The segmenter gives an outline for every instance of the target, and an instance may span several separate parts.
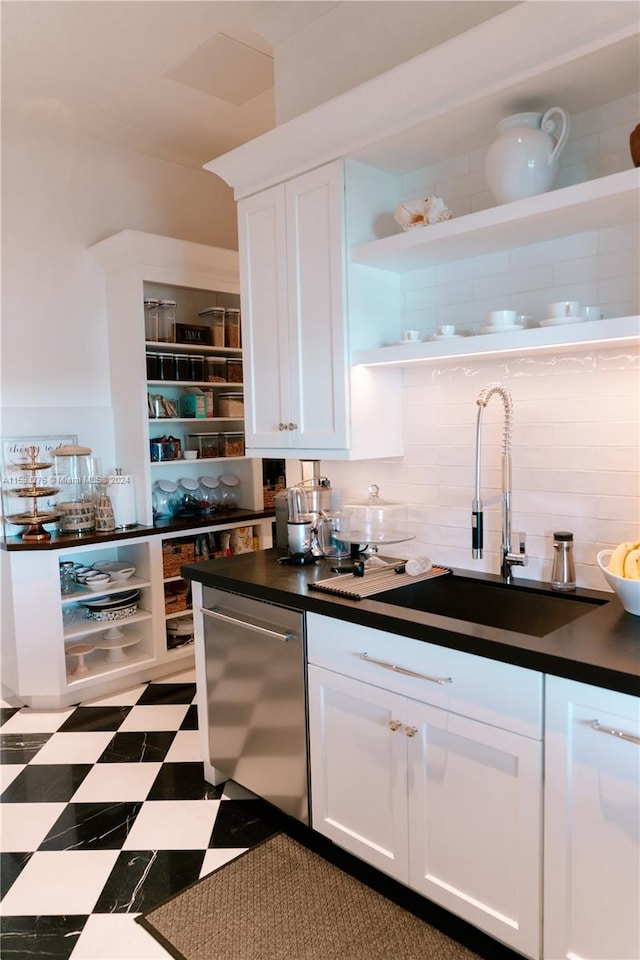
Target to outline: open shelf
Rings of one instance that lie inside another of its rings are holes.
[[[440,223],[412,229],[404,233],[352,247],[349,256],[350,262],[400,273],[486,254],[510,247],[518,247],[637,220],[640,170],[632,169],[601,178],[488,209]]]

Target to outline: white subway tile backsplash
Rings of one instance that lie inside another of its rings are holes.
[[[543,264],[553,264],[561,260],[594,255],[598,252],[598,232],[594,230],[521,247],[513,247],[510,252],[510,262],[511,268],[516,270]]]

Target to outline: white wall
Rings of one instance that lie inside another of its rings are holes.
[[[403,425],[406,455],[398,460],[323,464],[323,472],[333,481],[335,506],[352,497],[364,498],[371,483],[379,484],[383,498],[407,502],[416,541],[394,547],[396,555],[425,553],[444,564],[495,572],[499,570],[500,514],[497,505],[485,510],[485,555],[482,561],[472,561],[470,515],[474,489],[476,398],[484,384],[497,380],[509,388],[514,400],[513,473],[513,531],[525,530],[530,563],[515,576],[550,579],[553,530],[573,530],[579,584],[607,590],[595,560],[598,550],[625,540],[640,540],[640,351],[636,348],[606,346],[584,352],[532,354],[518,358],[451,361],[403,371]],[[507,307],[543,320],[549,301],[568,299],[602,305],[605,318],[639,315],[640,227],[636,221],[411,272],[401,276],[401,306],[397,331],[418,328],[424,337],[445,323],[477,333],[490,309]],[[558,187],[631,168],[628,137],[637,121],[637,97],[627,97],[572,118],[572,135],[563,155]],[[457,217],[492,204],[484,178],[483,149],[401,177],[399,201],[435,194],[443,196]],[[483,430],[483,497],[499,494],[502,404],[494,398],[486,409]]]
[[[106,360],[107,332],[102,271],[88,250],[89,245],[126,228],[237,249],[236,213],[231,190],[212,174],[164,162],[99,141],[4,114],[2,136],[2,417],[1,436],[76,434],[110,465],[112,447],[109,372]]]

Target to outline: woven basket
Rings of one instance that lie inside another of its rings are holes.
[[[180,569],[183,564],[190,563],[195,560],[195,544],[192,542],[186,542],[171,541],[163,543],[163,573],[165,578],[176,576],[180,575]]]

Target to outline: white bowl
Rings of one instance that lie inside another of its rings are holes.
[[[135,567],[134,567],[110,571],[110,576],[112,580],[117,581],[124,581],[131,577],[135,571]]]
[[[618,576],[611,573],[607,568],[609,562],[613,551],[612,549],[605,549],[598,552],[597,557],[597,562],[605,579],[618,596],[625,610],[633,615],[640,616],[640,580],[634,580]]]
[[[111,581],[111,577],[108,575],[99,575],[91,577],[87,577],[85,581],[85,586],[92,590],[100,590],[105,588]]]
[[[123,581],[128,579],[135,571],[135,566],[130,565],[123,561],[104,561],[95,563],[93,567],[101,572],[109,574],[114,581]]]

